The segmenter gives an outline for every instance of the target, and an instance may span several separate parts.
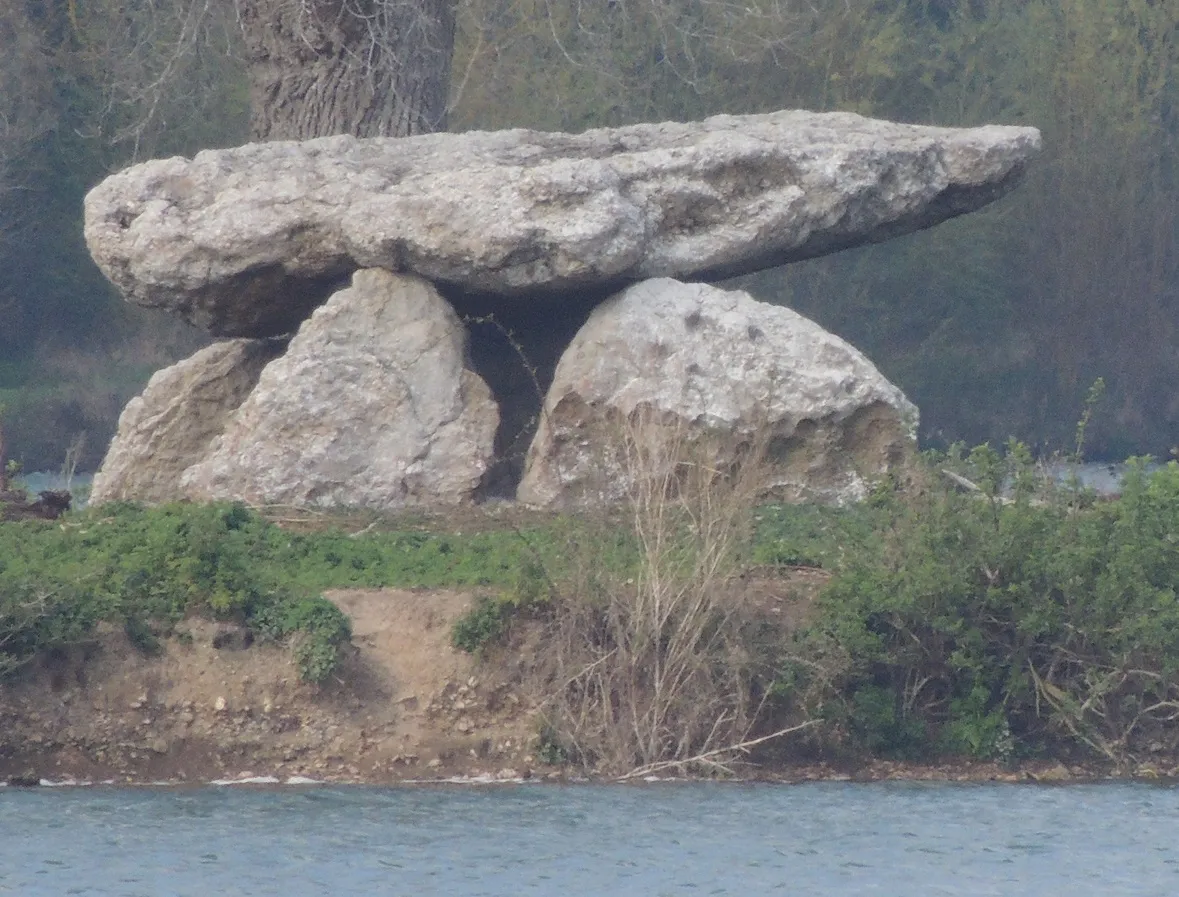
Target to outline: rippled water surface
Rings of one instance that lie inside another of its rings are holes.
[[[124,789],[108,788],[0,790],[0,892],[24,895],[490,895],[854,895],[1168,895],[1179,895],[1179,789],[1117,783],[1061,787],[825,783],[799,786],[680,784],[643,786],[523,786],[447,788]]]

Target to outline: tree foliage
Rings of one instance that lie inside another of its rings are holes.
[[[1013,432],[1032,442],[1056,449],[1066,444],[1073,413],[1090,382],[1100,375],[1109,383],[1114,413],[1096,423],[1091,445],[1103,457],[1170,449],[1179,421],[1179,406],[1169,385],[1179,373],[1179,362],[1171,349],[1179,333],[1179,231],[1176,220],[1179,113],[1173,102],[1179,82],[1179,6],[1147,0],[982,0],[970,3],[909,4],[896,13],[904,27],[871,26],[848,46],[875,47],[877,59],[835,79],[836,102],[886,117],[947,125],[998,122],[1037,125],[1044,133],[1045,152],[1020,190],[991,209],[914,237],[790,268],[758,279],[758,290],[797,307],[854,341],[906,388],[922,410],[928,435],[979,440]],[[851,95],[842,93],[850,79],[858,84]]]
[[[304,4],[274,0],[92,0],[0,0],[0,248],[6,277],[0,283],[0,390],[102,381],[107,398],[63,419],[103,417],[127,388],[47,360],[64,347],[91,357],[121,355],[120,377],[134,385],[163,357],[141,315],[122,310],[87,258],[81,238],[79,207],[84,191],[106,173],[133,160],[242,141],[250,131],[267,136],[302,136],[328,129],[397,134],[437,126],[446,115],[453,129],[519,126],[564,129],[793,107],[842,109],[913,122],[969,126],[992,121],[1037,125],[1047,148],[1020,190],[994,207],[919,235],[766,273],[748,281],[758,295],[799,308],[864,349],[922,407],[925,437],[978,441],[1012,433],[1038,445],[1062,446],[1086,385],[1100,375],[1109,383],[1112,413],[1094,424],[1091,445],[1101,455],[1167,451],[1178,428],[1179,251],[1176,215],[1179,71],[1179,4],[1151,0],[782,0],[660,2],[653,0],[350,0]],[[449,104],[416,125],[375,100],[412,90],[381,79],[413,56],[397,43],[417,36],[421,53],[444,53],[453,12],[454,50]],[[335,54],[374,100],[362,116],[260,126],[258,110],[313,89],[334,90],[325,60]],[[267,65],[295,47],[306,53],[307,82],[266,81]],[[345,14],[372,33],[346,42],[331,23]],[[289,31],[287,44],[271,46],[257,36],[277,24]],[[26,454],[29,443],[13,421],[13,454]]]

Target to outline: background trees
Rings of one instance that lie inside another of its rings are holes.
[[[1011,433],[1048,449],[1066,446],[1086,389],[1100,375],[1109,384],[1109,405],[1092,425],[1090,446],[1098,455],[1169,450],[1179,429],[1179,248],[1176,244],[1179,4],[1158,0],[831,0],[680,0],[325,0],[303,5],[273,0],[128,0],[0,0],[0,290],[0,400],[9,406],[10,453],[32,465],[54,463],[78,429],[91,430],[89,464],[97,461],[118,408],[152,370],[194,346],[192,334],[118,303],[88,261],[80,238],[80,197],[102,175],[135,159],[240,142],[249,136],[305,136],[327,130],[398,134],[430,129],[448,117],[451,130],[512,126],[575,129],[636,121],[804,106],[940,124],[1030,123],[1045,131],[1046,154],[1022,188],[996,207],[912,237],[762,274],[747,281],[757,295],[797,307],[863,348],[922,407],[925,438],[999,439]],[[407,85],[395,78],[433,65],[434,74]],[[425,85],[444,82],[452,58],[448,103]],[[318,106],[298,99],[327,90]],[[446,52],[453,11],[453,57]]]
[[[911,392],[929,428],[951,438],[978,440],[1012,432],[1039,446],[1064,446],[1088,385],[1101,375],[1111,387],[1108,406],[1095,422],[1091,447],[1105,456],[1148,451],[1166,455],[1179,433],[1179,402],[1172,384],[1179,373],[1179,231],[1176,227],[1179,60],[1179,5],[1149,0],[988,0],[968,3],[914,3],[902,8],[903,26],[886,42],[887,27],[876,28],[881,73],[857,86],[856,95],[878,115],[947,124],[978,124],[989,121],[1035,124],[1044,131],[1046,155],[1033,169],[1025,186],[999,206],[904,241],[788,269],[762,286],[856,342]]]

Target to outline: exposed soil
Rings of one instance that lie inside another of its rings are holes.
[[[464,778],[479,779],[563,778],[564,771],[545,765],[537,755],[536,704],[527,692],[528,650],[506,651],[479,660],[451,647],[451,624],[470,607],[471,596],[459,592],[375,589],[327,592],[352,619],[354,647],[335,680],[322,688],[300,682],[287,648],[254,642],[246,631],[201,620],[185,621],[156,657],[140,653],[120,630],[102,628],[91,642],[66,653],[44,657],[0,689],[0,782],[33,784],[38,781],[203,782],[263,777],[373,783]],[[993,764],[969,763],[918,765],[877,761],[867,764],[800,763],[788,760],[749,773],[778,781],[910,779],[958,781],[1061,781],[1097,777],[1103,769],[1046,761],[1014,770]],[[826,574],[800,569],[791,578],[748,576],[741,581],[760,613],[789,627],[798,623]],[[1179,770],[1139,770],[1144,776],[1173,776]]]
[[[287,648],[251,642],[249,634],[197,619],[184,622],[159,656],[143,656],[119,630],[103,629],[93,642],[64,655],[42,658],[17,681],[0,688],[0,781],[15,778],[99,781],[204,781],[255,776],[374,782],[457,776],[528,777],[536,760],[529,754],[535,728],[518,680],[491,663],[481,664],[450,646],[450,626],[469,606],[470,596],[452,591],[343,590],[327,594],[352,618],[355,647],[334,681],[320,688],[299,681]]]

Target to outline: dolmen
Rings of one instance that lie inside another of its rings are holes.
[[[139,164],[105,179],[85,199],[85,234],[93,259],[130,302],[173,312],[205,330],[217,341],[155,376],[125,410],[92,490],[91,502],[241,499],[251,504],[385,509],[470,503],[498,495],[545,508],[581,508],[619,501],[633,476],[624,448],[640,425],[645,438],[691,444],[721,470],[756,450],[766,463],[766,487],[785,500],[849,501],[863,497],[874,480],[912,462],[918,410],[855,348],[796,313],[719,284],[729,278],[899,236],[978,209],[1013,189],[1041,147],[1037,130],[1017,127],[941,128],[873,120],[848,113],[783,112],[562,134],[521,130],[366,139],[345,136],[256,144]]]

